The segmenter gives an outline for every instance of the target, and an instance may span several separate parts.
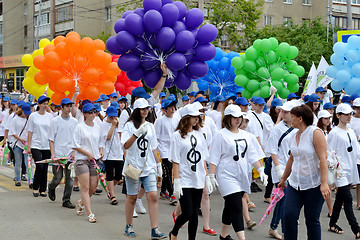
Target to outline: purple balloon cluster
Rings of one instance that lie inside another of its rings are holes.
[[[199,8],[193,8],[188,11],[184,3],[179,1],[173,2],[170,0],[143,0],[143,8],[139,8],[133,11],[128,11],[123,14],[122,18],[115,23],[114,28],[117,35],[109,38],[106,44],[108,50],[112,53],[117,55],[121,55],[118,60],[118,65],[121,70],[126,72],[129,79],[133,81],[144,79],[144,84],[153,89],[161,77],[162,73],[160,67],[161,63],[165,62],[168,68],[168,76],[165,83],[165,87],[170,87],[175,86],[183,91],[191,86],[191,80],[203,77],[208,73],[208,67],[205,62],[214,58],[216,54],[216,48],[210,43],[216,39],[218,32],[215,26],[208,24],[201,26],[204,20],[204,14]]]

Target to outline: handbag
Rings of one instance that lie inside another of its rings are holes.
[[[128,177],[136,181],[138,180],[140,176],[143,171],[136,168],[130,164],[128,163],[124,171],[124,174]]]
[[[333,185],[341,176],[341,168],[339,156],[337,155],[335,151],[328,151],[328,157],[327,161],[328,167],[328,185]]]

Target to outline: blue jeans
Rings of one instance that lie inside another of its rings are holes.
[[[273,216],[271,222],[270,227],[272,230],[276,230],[277,229],[281,219],[281,222],[282,232],[284,232],[284,214],[285,200],[286,196],[285,194],[284,197],[276,204],[273,212]],[[283,190],[286,195],[286,193],[286,188],[283,189]],[[274,185],[277,187],[278,183]]]
[[[302,191],[295,189],[288,184],[287,191],[285,200],[284,219],[284,229],[285,239],[297,240],[298,231],[298,221],[301,209],[304,205],[304,212],[306,223],[307,231],[307,235],[308,239],[313,240],[321,240],[321,228],[319,219],[322,207],[324,200],[320,191],[320,186],[310,189]]]
[[[137,180],[134,180],[126,176],[125,177],[125,182],[127,191],[127,195],[137,195],[139,190],[140,183],[139,182],[141,181],[143,185],[146,192],[158,191],[157,190],[157,184],[156,177],[154,173],[152,173],[147,176],[141,177]]]
[[[22,152],[25,151],[17,146],[16,145],[13,149],[15,161],[15,165],[14,169],[15,173],[15,181],[21,181],[21,167],[23,159],[24,157],[25,161],[26,171],[28,175],[28,180],[30,180],[28,172],[28,166],[27,155]]]

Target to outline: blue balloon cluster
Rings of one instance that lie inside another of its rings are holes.
[[[194,8],[187,11],[185,4],[179,1],[172,2],[172,0],[143,0],[143,8],[125,12],[122,17],[115,23],[114,28],[117,35],[109,38],[106,44],[109,51],[114,54],[121,55],[118,60],[118,65],[121,70],[126,72],[129,79],[133,81],[144,79],[144,84],[153,89],[161,77],[162,73],[160,67],[161,63],[165,62],[168,68],[168,76],[166,80],[165,87],[172,87],[173,85],[182,90],[189,88],[191,84],[191,79],[196,79],[205,76],[208,71],[208,65],[204,62],[213,59],[216,53],[216,48],[210,43],[216,39],[218,32],[215,26],[208,24],[201,26],[204,20],[204,14],[200,9]]]
[[[330,77],[335,79],[331,82],[331,86],[334,91],[341,91],[343,88],[348,95],[356,94],[360,94],[360,37],[354,35],[349,38],[347,43],[339,42],[335,43],[333,47],[334,52],[331,57],[330,60],[333,65],[328,67],[326,74]]]
[[[221,48],[216,48],[216,53],[215,58],[211,60],[206,62],[209,68],[208,74],[205,76],[194,81],[197,81],[199,90],[205,91],[209,89],[211,93],[210,100],[217,95],[221,95],[225,97],[229,93],[234,93],[238,87],[235,83],[234,80],[236,76],[234,71],[235,69],[231,64],[231,60],[235,57],[239,57],[241,54],[233,52],[226,53]]]

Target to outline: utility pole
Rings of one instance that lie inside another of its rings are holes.
[[[330,13],[330,0],[328,0],[327,13],[327,43],[329,40],[329,27],[331,18]]]
[[[39,8],[37,20],[36,38],[35,39],[34,50],[38,49],[38,45],[39,33],[40,21],[42,9],[42,0],[39,0]]]
[[[352,17],[352,10],[351,1],[353,0],[347,0],[347,30],[353,30]]]

